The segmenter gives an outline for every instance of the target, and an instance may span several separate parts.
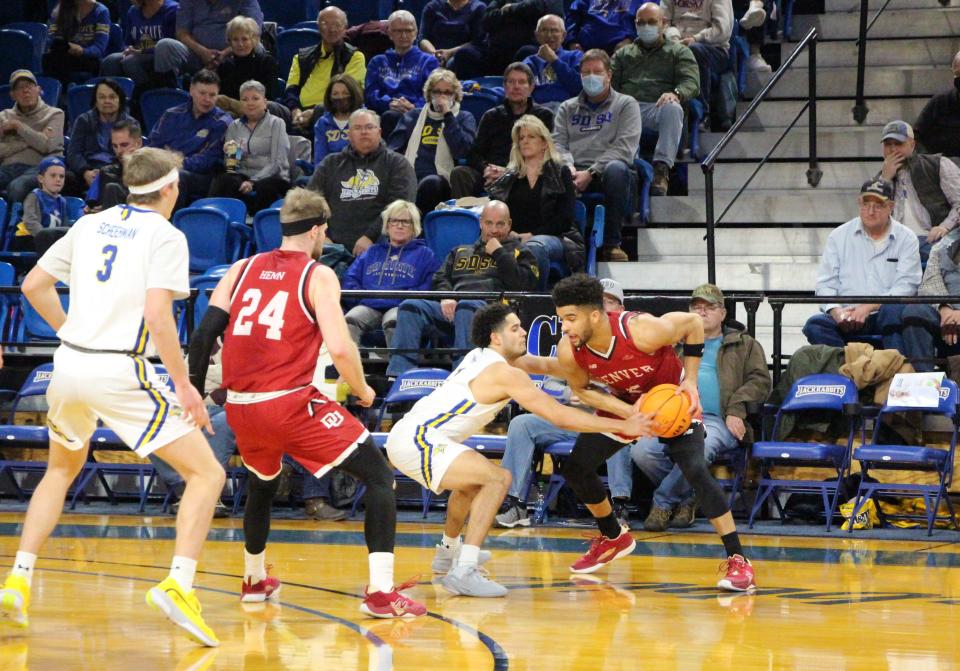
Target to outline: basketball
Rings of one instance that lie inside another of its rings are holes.
[[[654,387],[644,396],[640,408],[640,412],[652,416],[654,423],[654,434],[662,438],[672,438],[681,435],[690,427],[691,417],[689,413],[691,402],[686,393],[676,394],[678,386],[674,384],[662,384]]]

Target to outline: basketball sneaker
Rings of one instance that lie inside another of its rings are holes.
[[[146,599],[147,604],[161,611],[175,624],[186,630],[192,638],[203,645],[210,647],[219,646],[219,641],[214,633],[203,620],[201,613],[201,607],[194,589],[185,594],[175,580],[169,576],[147,592]]]
[[[754,570],[749,560],[736,553],[720,564],[720,571],[725,573],[725,577],[718,581],[717,588],[735,592],[746,592],[758,589],[755,581]]]
[[[621,534],[612,540],[600,534],[586,537],[590,539],[590,546],[588,550],[583,556],[570,566],[570,571],[574,573],[593,573],[612,561],[628,555],[635,549],[636,544],[628,529],[621,526]]]
[[[495,526],[499,528],[513,528],[517,526],[530,526],[531,520],[524,506],[518,504],[509,506],[509,508],[495,517]]]
[[[446,547],[440,542],[436,547],[437,549],[435,556],[432,562],[432,571],[436,574],[447,574],[455,564],[459,556],[462,545],[455,550]],[[482,565],[490,560],[492,556],[489,551],[481,549],[478,556],[478,565]]]
[[[426,607],[401,593],[402,590],[408,589],[416,585],[418,577],[399,585],[394,586],[392,592],[369,592],[369,586],[364,590],[365,597],[360,606],[360,611],[374,618],[406,618],[424,615],[427,611]]]
[[[30,599],[30,587],[25,577],[11,574],[7,577],[2,589],[0,589],[0,623],[5,623],[18,627],[24,628],[28,626],[27,610]]]
[[[250,580],[245,579],[242,585],[241,596],[241,601],[245,603],[259,603],[269,599],[275,599],[279,598],[281,584],[278,578],[269,575],[270,566],[267,566],[267,574],[265,578],[255,583],[251,584]]]
[[[454,594],[459,595],[486,598],[496,598],[506,596],[508,592],[507,588],[491,580],[482,574],[477,566],[456,566],[440,581],[444,588]]]

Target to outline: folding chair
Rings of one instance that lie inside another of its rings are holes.
[[[211,266],[229,264],[239,259],[239,246],[237,236],[225,213],[215,209],[190,207],[178,211],[174,217],[173,224],[184,233],[187,239],[190,257],[189,266],[191,273],[205,273]]]
[[[946,378],[941,381],[938,406],[930,407],[888,401],[883,407],[874,422],[873,439],[871,444],[861,446],[854,451],[853,458],[859,461],[863,477],[856,496],[852,520],[869,499],[873,499],[882,524],[889,519],[919,519],[927,521],[927,536],[931,535],[936,519],[945,517],[939,514],[940,501],[946,502],[951,524],[955,530],[957,525],[948,489],[952,481],[953,462],[960,422],[958,387],[952,380]],[[949,449],[942,449],[934,447],[903,445],[883,445],[878,443],[883,418],[897,412],[920,412],[926,415],[939,415],[951,421]],[[938,480],[936,484],[885,483],[866,481],[870,469],[921,471],[935,474]],[[878,496],[913,496],[922,495],[927,515],[884,515],[879,504]]]
[[[270,209],[262,210],[255,215],[253,229],[254,243],[257,253],[270,251],[279,247],[282,241],[282,231],[279,216],[280,212],[279,208],[272,208]]]
[[[377,415],[374,427],[377,433],[371,433],[379,447],[384,447],[386,439],[386,434],[381,432],[384,414],[388,406],[403,404],[411,404],[428,395],[443,383],[449,375],[449,371],[437,368],[415,368],[400,374],[394,382],[381,403]],[[366,490],[365,486],[361,483],[358,487],[351,510],[351,517],[356,513],[359,502]],[[429,503],[428,490],[421,487],[422,491],[421,498],[424,514]],[[408,481],[412,480],[396,472],[398,477]],[[379,434],[383,438],[376,438]]]
[[[465,244],[472,244],[479,238],[480,232],[478,215],[472,211],[463,209],[436,210],[427,214],[423,221],[424,235],[427,244],[434,253],[435,258],[443,260],[453,248]]]
[[[781,492],[812,493],[821,495],[826,522],[826,530],[830,531],[842,479],[849,469],[851,450],[855,433],[860,424],[860,408],[856,386],[849,378],[833,374],[817,374],[803,377],[793,383],[777,411],[770,439],[755,442],[751,450],[753,458],[759,460],[761,473],[755,502],[750,512],[748,525],[752,528],[756,514],[771,495],[779,514],[781,522],[785,522],[784,509],[777,494]],[[848,432],[844,443],[784,441],[776,439],[784,417],[789,414],[814,411],[822,415],[843,416],[847,418]],[[774,478],[770,471],[773,466],[830,468],[836,473],[836,480],[807,480]]]
[[[165,111],[173,107],[189,102],[190,97],[186,90],[172,88],[161,88],[144,91],[140,97],[140,107],[145,126],[143,130],[144,134],[151,134],[157,122]]]

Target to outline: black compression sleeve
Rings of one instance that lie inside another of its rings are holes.
[[[205,392],[204,388],[211,352],[216,341],[224,332],[229,322],[229,313],[215,306],[209,306],[200,324],[193,334],[189,343],[188,365],[191,383],[203,397]]]

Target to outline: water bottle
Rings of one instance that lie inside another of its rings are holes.
[[[536,486],[536,500],[534,508],[534,523],[539,524],[543,522],[546,512],[546,502],[542,487],[538,483]]]

